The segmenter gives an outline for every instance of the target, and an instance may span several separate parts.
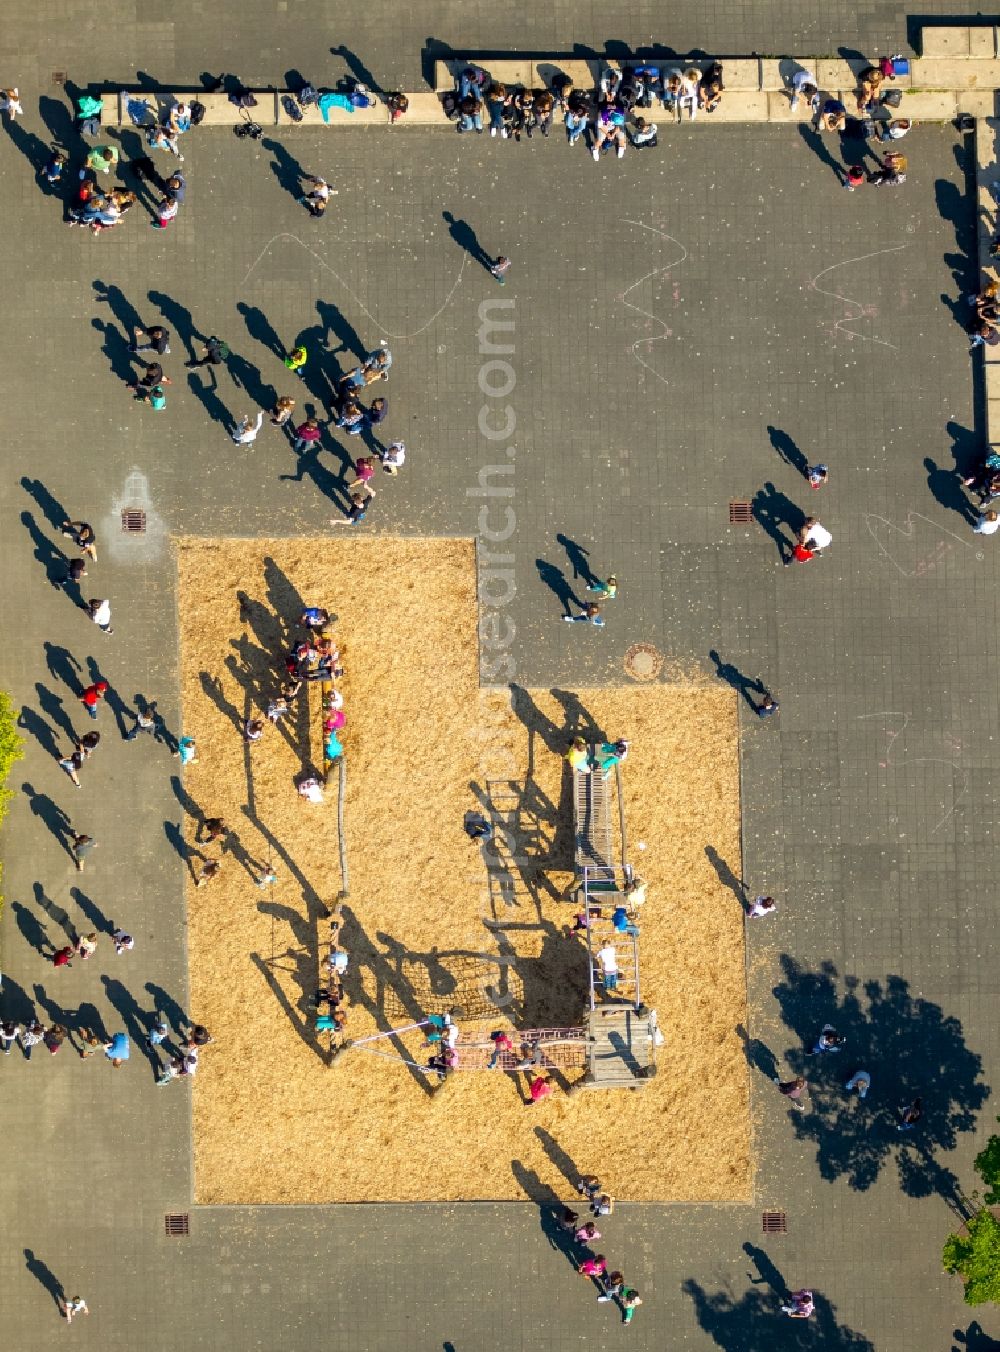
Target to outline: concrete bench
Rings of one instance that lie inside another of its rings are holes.
[[[281,127],[298,126],[324,126],[337,127],[360,126],[386,126],[391,120],[389,111],[382,101],[375,97],[369,107],[349,109],[338,107],[328,108],[326,120],[316,103],[300,109],[301,119],[291,117],[282,104],[283,94],[276,98],[276,111],[277,125]]]
[[[992,89],[1000,87],[1000,59],[926,59],[922,58],[911,62],[913,86],[917,88],[959,90],[980,89]]]
[[[921,31],[920,50],[924,58],[974,58],[989,59],[1000,54],[997,44],[997,30],[992,24],[956,27],[924,27]]]
[[[115,96],[119,104],[117,116],[119,125],[134,126],[154,125],[157,121],[164,122],[171,107],[179,101],[191,102],[195,100],[203,104],[206,110],[201,126],[233,126],[241,120],[240,110],[232,104],[225,93],[184,92],[179,94],[142,91],[125,91]],[[246,111],[248,117],[265,127],[277,125],[277,111],[278,95],[273,91],[253,91],[258,105]],[[144,103],[149,111],[142,123],[135,122],[129,112],[129,104]]]
[[[859,60],[821,59],[817,62],[815,70],[821,91],[838,89],[851,91],[851,96],[858,87],[858,77],[861,71],[871,66],[877,66],[877,61]],[[895,88],[905,90],[919,84],[927,84],[926,80],[918,80],[912,72],[915,63],[911,62],[911,74],[896,76],[894,80],[884,79],[882,88],[887,89]]]

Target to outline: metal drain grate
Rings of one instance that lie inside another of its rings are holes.
[[[143,509],[123,509],[121,515],[123,533],[145,534],[146,526],[146,515]]]
[[[786,1214],[782,1211],[764,1211],[762,1215],[762,1229],[764,1234],[787,1234],[787,1223]]]
[[[746,500],[731,500],[729,504],[729,518],[730,524],[749,523],[753,520],[752,503]]]
[[[165,1215],[165,1234],[169,1237],[185,1237],[189,1235],[189,1213],[176,1213]]]

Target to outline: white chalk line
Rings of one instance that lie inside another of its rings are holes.
[[[666,378],[649,365],[637,352],[638,347],[644,344],[648,346],[657,341],[662,341],[670,335],[670,330],[663,320],[631,303],[627,298],[630,293],[645,282],[657,275],[682,264],[688,256],[688,251],[682,243],[665,232],[649,225],[631,220],[624,220],[624,224],[633,225],[661,236],[677,245],[682,251],[682,256],[666,265],[653,269],[628,287],[620,298],[621,302],[641,316],[648,318],[661,326],[664,332],[654,337],[641,339],[632,344],[628,350],[640,364],[663,383],[669,384]]]
[[[952,759],[940,757],[909,757],[893,762],[891,753],[893,745],[902,735],[910,720],[910,715],[901,711],[881,711],[877,713],[856,716],[860,720],[875,718],[902,718],[904,723],[895,731],[890,733],[884,761],[879,763],[883,768],[899,770],[905,765],[926,764],[943,764],[948,766],[962,778],[962,787],[957,794],[953,791],[953,800],[950,808],[931,829],[930,834],[933,834],[943,826],[955,812],[959,803],[967,796],[969,789],[969,773],[958,763]]]
[[[295,242],[312,255],[320,265],[330,272],[359,308],[372,322],[378,328],[390,338],[401,340],[412,339],[426,331],[437,319],[449,305],[461,281],[468,258],[467,253],[463,255],[456,279],[443,303],[421,327],[411,333],[397,333],[385,328],[371,311],[367,309],[350,287],[329,264],[308,245],[298,237],[285,231],[272,237],[261,251],[248,270],[241,284],[243,288],[265,255],[276,242],[283,240],[290,240]]]
[[[913,519],[923,520],[935,530],[949,536],[967,548],[973,547],[969,541],[935,521],[918,512],[908,511],[904,525],[898,525],[879,515],[870,513],[863,513],[866,527],[880,551],[904,577],[911,578],[924,575],[919,571],[907,571],[900,566],[882,543],[872,525],[873,522],[880,522],[890,531],[901,535],[907,539],[912,539],[914,535]]]
[[[860,334],[843,326],[856,322],[865,317],[865,307],[861,302],[818,286],[819,279],[828,273],[839,268],[871,259],[885,253],[899,251],[908,248],[908,244],[904,243],[898,246],[893,246],[882,249],[829,266],[818,273],[809,283],[811,289],[841,301],[846,305],[857,307],[859,313],[846,316],[834,323],[834,330],[846,333],[850,336],[898,350],[896,345],[876,337]]]

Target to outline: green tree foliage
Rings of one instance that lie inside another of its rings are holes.
[[[946,1272],[960,1275],[964,1283],[964,1299],[968,1305],[977,1305],[989,1302],[1000,1303],[1000,1223],[988,1208],[983,1207],[966,1222],[965,1233],[949,1235],[945,1243],[942,1256],[943,1267]]]
[[[0,821],[2,821],[12,796],[12,791],[5,786],[13,765],[24,755],[24,743],[17,729],[17,718],[9,697],[5,692],[0,691]]]
[[[974,1166],[979,1174],[987,1190],[984,1196],[984,1203],[989,1206],[1000,1204],[1000,1136],[994,1135],[989,1138],[985,1148],[975,1157]]]

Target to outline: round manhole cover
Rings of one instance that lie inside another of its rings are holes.
[[[638,643],[631,646],[627,651],[624,661],[624,667],[627,674],[635,680],[646,681],[655,679],[662,668],[663,658],[653,644],[645,643]]]

